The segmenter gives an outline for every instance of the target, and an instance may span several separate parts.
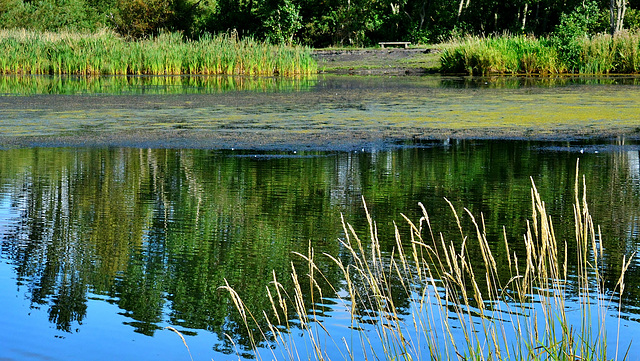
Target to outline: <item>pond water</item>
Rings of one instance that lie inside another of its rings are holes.
[[[228,293],[218,288],[229,281],[253,311],[271,308],[264,289],[273,278],[272,269],[280,280],[288,278],[291,263],[298,264],[311,244],[316,254],[343,255],[339,240],[344,238],[341,216],[365,237],[368,231],[363,199],[377,224],[384,256],[389,257],[394,247],[394,221],[405,236],[409,230],[401,215],[417,221],[421,214],[418,202],[424,203],[435,229],[451,240],[460,236],[445,197],[462,213],[464,206],[477,216],[483,214],[490,245],[499,249],[504,231],[514,250],[522,252],[522,238],[531,215],[531,179],[545,200],[559,239],[573,238],[573,195],[577,159],[588,188],[588,202],[596,224],[601,225],[604,248],[602,270],[606,292],[618,302],[615,287],[623,256],[638,251],[640,227],[640,144],[627,136],[565,140],[520,140],[459,138],[407,139],[403,129],[395,139],[379,138],[372,123],[359,130],[365,134],[351,143],[342,139],[337,147],[308,143],[297,149],[295,141],[251,144],[245,139],[197,143],[187,134],[184,148],[154,137],[146,147],[125,147],[118,141],[93,135],[91,146],[82,147],[63,136],[97,121],[87,102],[93,96],[100,107],[118,103],[121,95],[85,96],[84,91],[71,91],[70,104],[56,104],[57,96],[39,88],[33,92],[6,90],[0,101],[11,106],[3,109],[4,149],[0,150],[0,324],[0,360],[148,360],[190,360],[181,339],[165,326],[174,327],[184,335],[194,360],[233,360],[252,357],[246,333]],[[620,85],[626,93],[610,84],[560,84],[559,88],[534,84],[503,84],[495,90],[483,82],[459,80],[446,87],[441,79],[425,85],[416,80],[338,80],[317,80],[268,90],[265,103],[277,96],[291,103],[288,111],[273,105],[263,113],[257,109],[250,119],[284,122],[279,117],[322,112],[338,120],[349,111],[327,100],[312,104],[300,93],[326,93],[328,86],[342,94],[358,93],[367,117],[389,111],[409,118],[423,108],[405,110],[405,105],[426,99],[418,90],[449,94],[437,101],[442,109],[460,106],[462,96],[474,94],[475,117],[488,117],[502,95],[528,93],[547,99],[571,92],[572,99],[604,99],[604,91],[623,97],[609,102],[622,103],[640,93],[633,84]],[[629,360],[640,359],[640,346],[634,336],[640,332],[640,264],[636,256],[629,266],[622,303],[620,344],[625,348],[632,341]],[[167,113],[166,118],[197,119],[213,105],[232,102],[232,95],[243,101],[229,112],[248,119],[247,103],[255,106],[255,89],[208,90],[190,84],[186,88],[210,98],[196,98],[197,106]],[[342,308],[327,303],[323,312],[324,325],[335,338],[350,337],[349,319]],[[155,93],[147,96],[138,94],[135,103],[158,102],[158,109],[171,109],[179,95]],[[115,107],[114,123],[130,109],[141,120],[153,113],[153,106]],[[317,258],[333,285],[341,285],[342,278],[328,259]],[[393,101],[385,89],[407,89],[398,99],[401,105],[382,107],[382,100]],[[67,124],[61,118],[78,121],[56,134],[46,134],[47,124]],[[608,319],[610,338],[615,338],[618,326],[613,309]],[[632,117],[599,111],[614,120]],[[38,138],[28,138],[28,127],[34,124]],[[239,149],[229,146],[233,142],[252,145]],[[75,106],[83,116],[68,115]],[[121,91],[138,92],[139,84]],[[299,108],[290,106],[300,100]]]
[[[412,140],[457,138],[546,139],[585,137],[639,136],[640,89],[637,78],[515,78],[383,77],[318,77],[310,79],[190,77],[118,77],[94,78],[0,77],[0,114],[0,146],[108,146],[181,148],[327,150],[353,150]]]

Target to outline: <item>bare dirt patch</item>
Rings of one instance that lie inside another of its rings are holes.
[[[339,74],[368,75],[421,75],[439,72],[439,50],[435,48],[389,48],[385,49],[321,49],[313,51],[313,56],[318,63],[318,68],[320,72]]]

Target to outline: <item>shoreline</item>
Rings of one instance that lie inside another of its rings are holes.
[[[152,93],[156,86],[165,89],[164,85],[140,85],[139,94],[116,87],[116,93],[39,94],[25,95],[4,93],[0,98],[0,148],[43,147],[112,147],[234,149],[274,151],[354,151],[403,147],[420,147],[446,143],[448,139],[475,140],[498,140],[591,143],[595,141],[614,143],[619,138],[640,142],[640,128],[637,123],[639,94],[636,77],[625,83],[622,78],[602,79],[559,79],[544,81],[512,77],[500,78],[476,78],[433,76],[417,77],[323,75],[306,85],[294,84],[272,89],[261,87],[220,92],[184,93],[182,83],[166,85],[170,89],[178,89],[176,93]],[[95,89],[110,89],[108,83]]]
[[[417,134],[384,134],[359,131],[347,131],[341,134],[322,132],[282,132],[246,131],[241,133],[228,131],[220,132],[209,131],[196,133],[182,130],[157,132],[136,130],[137,131],[41,136],[0,136],[0,150],[23,148],[122,148],[161,149],[197,149],[271,152],[303,152],[307,151],[330,152],[360,152],[379,151],[402,148],[419,148],[448,145],[456,142],[493,141],[517,142],[524,141],[552,145],[559,149],[579,145],[596,150],[601,149],[617,149],[630,146],[640,151],[640,133],[634,130],[617,131],[567,132],[532,134],[531,130],[515,131],[496,129],[487,130],[449,129],[426,129]],[[566,150],[577,151],[581,148],[570,149]],[[620,144],[628,141],[632,144]]]
[[[416,76],[440,73],[439,57],[441,52],[438,48],[421,47],[419,48],[388,48],[358,49],[318,49],[312,50],[311,57],[317,61],[318,74],[353,75],[375,75]]]

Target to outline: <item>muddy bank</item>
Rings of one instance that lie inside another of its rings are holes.
[[[422,129],[413,134],[396,132],[382,133],[360,132],[356,131],[339,134],[332,132],[309,132],[295,133],[280,131],[206,132],[172,131],[138,131],[64,135],[12,137],[0,136],[0,149],[44,147],[67,148],[86,147],[97,148],[116,147],[162,149],[201,149],[275,151],[286,151],[294,153],[300,151],[378,151],[388,149],[412,147],[429,147],[440,144],[447,144],[454,140],[460,141],[489,140],[550,142],[554,143],[561,142],[566,146],[578,144],[586,144],[597,150],[593,145],[603,142],[608,145],[622,140],[636,142],[640,142],[640,133],[634,129],[606,131],[543,133],[537,133],[531,130],[522,131],[497,129],[479,131],[447,129]]]
[[[433,74],[439,72],[439,56],[440,50],[436,48],[387,48],[383,49],[322,49],[313,51],[312,56],[318,63],[318,68],[321,73],[358,75],[418,75]]]

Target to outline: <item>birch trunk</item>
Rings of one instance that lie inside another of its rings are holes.
[[[624,18],[626,11],[626,4],[627,0],[610,0],[610,19],[611,31],[612,35],[616,35],[618,33],[623,30],[623,26]]]

